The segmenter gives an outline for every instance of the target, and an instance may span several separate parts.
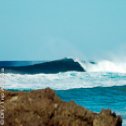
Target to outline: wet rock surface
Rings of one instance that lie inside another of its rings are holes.
[[[74,103],[73,101],[69,102],[65,102],[61,100],[60,99],[55,93],[54,91],[48,88],[47,89],[31,91],[32,92],[15,92],[5,91],[5,99],[4,103],[5,111],[5,126],[120,126],[122,125],[122,121],[121,117],[116,115],[116,114],[111,112],[111,110],[103,110],[99,113],[95,113],[88,110]]]

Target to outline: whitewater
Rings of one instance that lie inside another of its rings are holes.
[[[87,72],[79,72],[75,71],[61,72],[54,74],[46,74],[42,73],[38,74],[14,74],[12,73],[0,74],[0,83],[4,83],[5,90],[6,89],[23,89],[21,90],[28,89],[42,89],[48,87],[49,87],[55,90],[64,90],[78,88],[89,88],[100,87],[104,87],[121,86],[126,85],[126,65],[123,63],[117,63],[110,61],[106,60],[97,62],[98,63],[93,63],[82,61],[78,59],[74,59],[74,62],[78,62],[86,71]]]
[[[43,89],[49,87],[55,90],[59,97],[60,96],[63,100],[68,101],[72,100],[74,101],[78,104],[91,110],[96,112],[100,112],[102,108],[106,109],[110,109],[123,117],[123,126],[125,126],[126,124],[126,71],[126,64],[124,63],[111,61],[109,60],[104,60],[97,62],[91,62],[83,61],[78,59],[74,59],[73,61],[80,64],[80,66],[86,71],[75,71],[59,72],[54,74],[50,73],[48,74],[42,73],[32,74],[28,74],[10,73],[4,73],[4,67],[1,69],[3,73],[0,73],[0,86],[4,88],[4,89],[13,90],[20,91],[18,90],[26,91],[38,89]],[[61,67],[63,67],[62,64]]]
[[[97,72],[76,72],[72,71],[74,72],[69,72],[54,74],[40,74],[30,75],[12,74],[3,74],[5,75],[0,74],[0,83],[4,83],[4,88],[7,89],[23,89],[21,90],[28,89],[42,89],[48,87],[49,87],[56,90],[63,90],[77,88],[87,88],[100,87],[104,87],[119,86],[126,85],[126,74],[122,73],[109,73],[103,72],[105,73]]]
[[[74,59],[74,61],[79,63],[84,69],[86,69],[87,72],[105,72],[120,73],[126,73],[126,63],[124,62],[117,61],[105,60],[101,60],[97,62],[93,62],[93,64],[90,62],[86,62],[82,60],[78,59]]]

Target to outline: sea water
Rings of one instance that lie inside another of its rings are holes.
[[[23,74],[25,75],[17,74],[4,74],[4,77],[1,73],[0,76],[0,83],[4,83],[4,87],[5,89],[14,90],[28,90],[43,89],[47,87],[49,87],[55,90],[59,97],[65,101],[74,101],[78,104],[91,110],[95,112],[100,112],[101,108],[110,109],[123,117],[123,126],[125,126],[126,124],[126,74],[124,73],[120,73],[100,72],[77,72],[73,71],[71,72],[60,73],[54,74],[39,74],[31,75]]]
[[[112,111],[117,113],[117,114],[122,116],[123,120],[123,126],[125,126],[126,124],[126,65],[123,63],[116,63],[108,61],[102,61],[95,64],[86,63],[78,60],[74,60],[74,61],[79,63],[86,71],[87,72],[79,72],[75,71],[61,72],[54,74],[46,74],[42,73],[38,74],[20,74],[17,72],[16,74],[12,73],[5,73],[7,74],[1,73],[0,76],[0,86],[2,86],[3,85],[5,89],[12,90],[24,90],[26,91],[38,89],[43,89],[49,87],[55,90],[57,94],[62,100],[67,101],[71,101],[71,100],[84,107],[95,112],[100,112],[102,108],[107,109],[111,109]]]
[[[123,126],[126,126],[126,86],[116,86],[112,87],[105,87],[87,88],[72,89],[66,90],[60,90],[56,91],[59,97],[60,96],[63,100],[68,101],[70,101],[71,100],[76,102],[77,104],[82,106],[86,108],[95,112],[100,112],[102,108],[106,109],[110,109],[117,114],[122,116],[123,120]]]

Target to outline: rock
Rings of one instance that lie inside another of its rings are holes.
[[[74,103],[73,101],[69,102],[65,102],[61,100],[60,99],[55,93],[54,91],[48,88],[47,89],[31,91],[32,92],[15,92],[5,91],[5,99],[4,103],[5,109],[5,126],[121,126],[122,124],[122,120],[120,116],[118,116],[114,113],[113,113],[109,110],[102,110],[99,114],[97,113],[92,112]]]
[[[110,126],[108,125],[113,126],[121,126],[122,120],[120,116],[118,116],[118,119],[116,115],[116,114],[111,112],[111,110],[103,110],[100,112],[101,113],[97,115],[93,122],[93,126]]]

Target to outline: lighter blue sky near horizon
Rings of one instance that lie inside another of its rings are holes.
[[[126,45],[126,0],[64,0],[5,0],[1,0],[0,3],[0,60],[49,60],[61,58],[66,57],[77,57],[85,59],[91,59],[104,58],[110,55],[125,55]]]

